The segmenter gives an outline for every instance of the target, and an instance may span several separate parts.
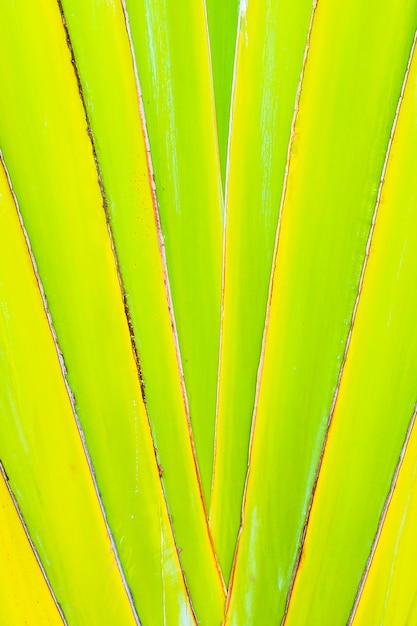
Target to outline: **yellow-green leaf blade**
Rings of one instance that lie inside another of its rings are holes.
[[[156,185],[157,196],[180,349],[196,450],[205,498],[209,502],[212,474],[219,349],[222,265],[222,195],[206,15],[203,0],[185,0],[174,3],[167,0],[127,0],[126,5],[142,93]]]
[[[380,517],[417,399],[417,331],[415,323],[414,291],[412,286],[417,283],[417,187],[415,172],[417,163],[416,134],[417,93],[416,88],[417,64],[414,58],[401,106],[384,177],[381,197],[358,307],[312,509],[301,561],[288,611],[286,626],[297,626],[314,622],[331,625],[347,621],[378,527]],[[377,594],[371,598],[375,609],[383,603],[384,597]],[[392,534],[388,539],[393,549],[400,535]],[[389,624],[410,623],[400,615]],[[370,619],[367,624],[380,624],[384,621]],[[385,575],[389,574],[389,562],[385,562]],[[402,603],[400,611],[407,611],[407,606]],[[412,543],[402,549],[410,551]]]
[[[411,435],[394,489],[392,499],[389,504],[387,512],[365,582],[364,586],[361,590],[356,611],[351,623],[355,626],[365,626],[414,623],[417,619],[416,594],[416,582],[414,576],[409,574],[414,571],[417,555],[415,533],[417,521],[417,487],[416,483],[417,439],[417,432],[413,425]]]
[[[275,239],[292,122],[312,9],[311,0],[277,2],[266,0],[249,3],[246,11],[241,11],[231,129],[229,170],[227,192],[224,296],[215,461],[210,518],[215,543],[225,578],[229,578],[240,521],[242,498],[247,467],[251,422],[255,400],[256,378],[260,358]]]
[[[0,170],[0,405],[0,458],[9,478],[10,484],[57,599],[70,625],[79,626],[116,622],[124,626],[132,626],[137,623],[117,564],[78,429],[29,253],[2,164]]]
[[[21,624],[30,622],[34,626],[63,626],[63,621],[40,566],[36,559],[35,554],[26,534],[11,496],[7,488],[4,475],[1,471],[0,480],[0,581],[2,592],[2,600],[0,604],[0,621],[4,624]]]
[[[238,548],[234,580],[226,623],[254,624],[271,617],[279,621],[283,615],[329,417],[354,307],[383,165],[415,29],[416,4],[412,2],[363,3],[356,1],[342,5],[326,0],[319,0],[315,13],[294,134],[277,253],[265,350],[254,429],[250,469],[247,486],[243,528]],[[275,528],[273,538],[266,528]]]
[[[219,148],[220,163],[223,185],[225,187],[230,114],[231,106],[233,75],[238,24],[239,4],[238,0],[206,0],[209,33],[211,58],[216,109],[216,120]]]

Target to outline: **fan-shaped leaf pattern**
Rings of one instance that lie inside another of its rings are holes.
[[[159,0],[3,0],[0,4],[0,456],[0,622],[8,626],[31,624],[181,626],[248,626],[252,624],[404,626],[416,620],[415,554],[417,339],[414,317],[417,262],[416,126],[416,0],[338,3],[334,0],[187,0],[177,3]]]

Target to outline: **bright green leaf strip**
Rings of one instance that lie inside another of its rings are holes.
[[[365,575],[361,583],[350,622],[357,626],[379,624],[401,624],[412,623],[417,620],[417,607],[415,601],[417,591],[415,577],[410,575],[414,568],[417,555],[417,544],[415,538],[415,531],[417,520],[417,487],[416,483],[417,433],[415,426],[416,414],[415,410],[399,464],[383,514]],[[417,99],[416,82],[417,66],[416,43],[415,39],[414,49],[394,142],[389,163],[389,172],[384,185],[384,203],[397,202],[411,214],[403,222],[406,228],[415,228],[417,214],[415,172],[417,156],[416,128]],[[404,248],[409,246],[409,232],[404,239]],[[395,219],[401,222],[402,212]],[[395,224],[396,232],[400,224]]]
[[[1,591],[0,614],[0,623],[7,625],[30,624],[34,626],[63,626],[64,622],[49,588],[32,546],[28,538],[12,497],[7,487],[5,475],[0,471],[0,583]],[[5,210],[2,197],[0,211]],[[4,193],[2,183],[0,194]]]
[[[137,623],[119,570],[78,429],[31,259],[4,169],[0,166],[0,446],[0,457],[9,477],[10,486],[14,493],[57,599],[63,610],[69,625],[88,626],[107,624],[133,625]],[[1,611],[8,605],[3,597]]]
[[[168,304],[155,212],[155,205],[149,172],[132,57],[122,6],[118,0],[97,6],[94,0],[61,0],[88,115],[118,259],[139,358],[147,405],[175,536],[192,601],[198,616],[202,621],[222,620],[225,595],[212,546],[191,442],[181,379]]]
[[[168,0],[125,0],[141,88],[156,184],[156,189],[180,349],[196,450],[205,498],[208,504],[211,489],[219,351],[222,267],[222,195],[208,37],[204,0],[183,0],[179,3]]]
[[[255,422],[241,533],[226,624],[280,623],[283,615],[331,409],[356,298],[383,165],[416,25],[417,2],[388,0],[364,4],[358,0],[343,4],[327,0],[319,0],[315,14],[294,134],[280,230]],[[336,608],[343,606],[343,599],[335,596],[332,601]],[[332,578],[345,582],[345,575],[333,571]],[[312,615],[308,624],[321,623]],[[312,595],[318,588],[312,583],[309,588]],[[328,539],[323,532],[322,543]]]
[[[224,188],[226,181],[226,168],[228,145],[230,112],[231,108],[232,90],[239,10],[239,0],[206,0],[213,78],[216,109],[216,118],[219,148],[221,173]]]
[[[213,488],[210,515],[214,539],[225,578],[229,579],[240,521],[242,498],[247,468],[251,421],[255,401],[256,379],[261,351],[275,239],[294,110],[312,11],[312,0],[292,1],[256,0],[241,11],[236,67],[227,188],[224,299],[218,408]]]
[[[108,518],[128,583],[143,624],[161,625],[166,622],[192,624],[193,619],[167,512],[143,400],[110,239],[107,228],[90,139],[58,5],[45,0],[33,4],[25,0],[5,0],[0,7],[0,80],[5,97],[0,100],[0,140],[44,288],[59,343],[68,371],[68,377]],[[120,623],[108,619],[98,623]]]
[[[417,181],[415,175],[417,163],[417,92],[416,88],[417,61],[409,75],[384,175],[384,180],[358,307],[312,508],[301,560],[285,624],[289,626],[317,623],[331,626],[347,622],[378,526],[379,521],[417,400],[417,328],[415,322],[415,290],[412,286],[417,284]],[[378,606],[383,611],[384,595],[372,595],[372,607],[366,625],[383,624],[383,620],[375,619]],[[401,538],[400,522],[404,512],[397,511],[397,524],[387,537],[395,553],[395,543]],[[406,615],[407,604],[398,602],[398,619],[387,620],[388,624],[410,624]],[[380,574],[389,579],[391,559],[387,559]],[[407,495],[399,484],[398,497],[406,501]],[[409,477],[415,463],[414,459],[409,470],[405,469]],[[409,552],[412,544],[402,547]],[[397,487],[392,496],[396,500]],[[410,581],[408,588],[416,586]]]
[[[396,475],[394,489],[383,524],[364,585],[360,590],[355,615],[349,623],[355,626],[364,626],[400,624],[414,624],[417,620],[417,590],[416,579],[413,574],[417,557],[417,545],[415,532],[417,521],[417,432],[414,418],[411,435],[406,447],[405,454],[398,477]]]

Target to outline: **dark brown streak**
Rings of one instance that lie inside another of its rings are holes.
[[[146,407],[145,388],[134,335],[133,325],[129,309],[127,292],[124,287],[120,265],[115,244],[114,237],[111,225],[111,219],[108,208],[108,201],[102,177],[94,139],[80,76],[75,58],[75,56],[62,4],[62,0],[57,0],[66,36],[67,45],[71,55],[71,61],[76,79],[79,93],[83,108],[87,124],[86,131],[89,137],[91,145],[97,176],[97,180],[99,187],[102,200],[102,204],[105,214],[107,227],[117,272],[118,280],[123,300],[124,308],[128,326],[132,349],[139,376],[143,399]]]
[[[100,168],[83,90],[81,80],[76,61],[75,56],[63,7],[62,0],[57,0],[58,5],[65,33],[67,45],[71,56],[71,61],[77,83],[79,94],[82,104],[87,125],[86,130],[90,140],[102,202],[105,215],[107,228],[112,250],[127,321],[132,350],[138,373],[143,401],[147,412],[145,393],[145,387],[141,370],[139,363],[139,358],[133,334],[133,329],[127,301],[127,296],[122,279],[120,266],[115,245],[108,208],[108,203]],[[140,626],[140,619],[134,602],[133,595],[127,581],[118,553],[115,541],[108,522],[103,501],[96,480],[91,461],[89,457],[80,424],[78,424],[81,435],[84,443],[84,447],[92,472],[98,497],[109,535],[124,587],[128,596],[134,617],[136,622]]]

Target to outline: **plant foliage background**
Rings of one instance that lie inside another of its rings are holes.
[[[0,625],[248,625],[324,626],[416,623],[417,434],[414,428],[417,394],[417,327],[415,323],[417,268],[417,60],[415,50],[416,0],[347,0],[206,0],[2,0],[0,7],[0,419]]]

